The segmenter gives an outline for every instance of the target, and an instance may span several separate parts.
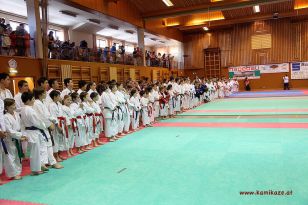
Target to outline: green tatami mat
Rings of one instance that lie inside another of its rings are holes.
[[[288,98],[273,98],[269,99],[263,98],[256,98],[240,100],[232,100],[228,99],[218,100],[202,105],[196,108],[196,110],[230,110],[234,109],[237,110],[258,109],[307,109],[308,107],[308,97],[304,98],[294,98],[290,97]]]
[[[0,187],[0,198],[10,199],[57,205],[143,205],[261,205],[303,205],[308,204],[308,181],[306,180],[308,171],[308,148],[307,129],[228,129],[205,128],[148,128],[130,135],[115,143],[111,143],[64,162],[65,168],[61,170],[52,170],[48,173],[37,177],[29,176],[20,181],[16,181]],[[285,191],[292,190],[293,196],[240,196],[239,191],[255,191],[257,190],[280,190]]]

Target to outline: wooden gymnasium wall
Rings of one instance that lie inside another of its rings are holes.
[[[222,66],[222,76],[228,76],[227,67],[231,66],[250,65],[266,64],[299,61],[308,61],[308,22],[293,22],[289,19],[282,19],[280,20],[272,20],[250,23],[234,25],[232,28],[206,33],[192,34],[184,36],[184,52],[187,57],[185,57],[185,75],[193,77],[196,72],[198,76],[204,74],[203,49],[210,47],[220,47],[222,54],[221,62]],[[276,89],[282,87],[282,77],[286,74],[280,73],[275,74],[262,74],[260,79],[251,81],[252,88],[257,89]],[[255,34],[271,34],[272,41],[271,48],[263,49],[251,49],[251,36]],[[290,85],[294,88],[308,88],[308,80],[292,80]],[[241,87],[243,87],[243,82],[241,82]]]

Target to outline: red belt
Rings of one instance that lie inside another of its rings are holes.
[[[66,118],[64,117],[58,117],[60,128],[63,129],[64,127],[66,138],[68,138],[69,137],[68,132],[68,128],[66,122]]]
[[[92,118],[92,124],[93,132],[95,135],[96,123],[95,114],[91,113],[92,114],[86,114],[86,116],[90,118],[91,116]]]
[[[75,134],[77,130],[77,132],[79,137],[79,132],[77,124],[77,118],[73,118],[69,121],[71,121],[73,131]]]

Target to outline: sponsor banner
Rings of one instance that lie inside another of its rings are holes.
[[[290,64],[288,63],[283,63],[279,64],[275,64],[263,65],[258,65],[258,70],[260,70],[261,74],[264,73],[288,73],[289,71]]]
[[[249,79],[259,79],[260,77],[260,72],[257,68],[257,66],[239,66],[237,67],[230,67],[229,70],[229,78],[241,79],[245,79],[247,77]]]
[[[291,71],[291,79],[308,79],[308,62],[295,62],[297,63],[292,63],[291,68],[292,68]]]

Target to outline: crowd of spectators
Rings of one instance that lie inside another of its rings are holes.
[[[29,34],[26,30],[25,28],[25,24],[22,23],[17,26],[16,30],[13,30],[10,24],[6,24],[4,18],[0,18],[0,55],[4,55],[29,56],[30,54],[29,50],[30,46],[30,41],[31,39]]]
[[[132,53],[125,51],[125,46],[114,43],[110,49],[110,47],[100,48],[89,48],[87,41],[83,40],[77,46],[75,42],[65,41],[60,41],[58,37],[54,38],[54,32],[50,31],[48,34],[48,57],[51,59],[72,60],[76,61],[97,62],[119,64],[136,65],[134,66],[142,65],[142,59],[145,55],[146,66],[171,68],[173,59],[174,57],[169,54],[156,53],[155,51],[147,51],[143,52],[139,47],[135,47]],[[0,18],[0,55],[17,56],[30,56],[30,43],[31,39],[30,35],[25,28],[25,24],[21,23],[14,31],[10,24],[6,24],[4,18]]]

